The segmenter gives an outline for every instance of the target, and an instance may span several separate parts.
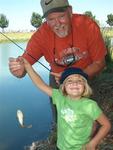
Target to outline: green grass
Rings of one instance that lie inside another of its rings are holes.
[[[102,31],[104,37],[111,37],[109,38],[113,37],[113,28],[105,28],[100,30]]]
[[[25,32],[27,33],[21,32],[17,32],[5,33],[4,31],[3,35],[4,34],[12,40],[17,41],[27,41],[29,38],[30,40],[30,38],[33,33],[34,32]],[[111,28],[105,28],[103,29],[102,30],[103,36],[112,37],[113,37],[113,29]],[[0,35],[0,43],[4,42],[8,42],[9,41],[6,37],[1,34]]]
[[[3,43],[3,42],[9,42],[10,41],[9,39],[13,40],[13,41],[26,41],[31,38],[30,37],[32,36],[33,32],[26,32],[25,34],[24,32],[12,32],[12,33],[3,33],[4,35],[0,34],[0,43]],[[4,37],[7,36],[7,37]],[[6,35],[4,36],[4,35]],[[7,38],[7,37],[9,37]],[[10,38],[8,39],[8,38]]]

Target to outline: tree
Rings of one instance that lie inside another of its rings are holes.
[[[83,13],[87,16],[88,16],[94,20],[95,20],[95,15],[94,17],[91,11],[87,11]]]
[[[35,27],[36,28],[38,28],[42,23],[42,18],[40,14],[33,12],[32,14],[31,21],[31,25]]]
[[[84,14],[92,19],[99,25],[99,23],[100,25],[99,20],[97,20],[95,15],[93,15],[91,11],[88,11],[84,12]]]
[[[107,22],[106,20],[107,24],[110,24],[108,25],[112,27],[113,25],[113,14],[109,14],[108,16],[107,14]]]
[[[0,27],[2,28],[2,32],[4,32],[4,28],[7,28],[9,24],[9,22],[4,14],[0,14]]]

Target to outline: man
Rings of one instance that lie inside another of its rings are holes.
[[[29,41],[26,50],[23,55],[24,59],[25,58],[32,64],[36,63],[36,60],[39,60],[40,57],[44,56],[47,61],[50,65],[51,68],[50,83],[53,87],[56,87],[58,82],[59,77],[64,69],[71,66],[72,67],[78,67],[84,70],[89,76],[91,78],[98,74],[105,66],[105,60],[106,50],[103,39],[101,35],[100,30],[97,24],[87,16],[78,14],[73,14],[72,12],[72,8],[69,4],[68,0],[41,0],[41,4],[43,12],[43,16],[45,19],[45,21],[41,26],[33,35]],[[26,74],[24,66],[23,66],[21,57],[17,57],[19,58],[10,58],[9,62],[9,66],[11,73],[15,76],[20,78],[24,76]]]

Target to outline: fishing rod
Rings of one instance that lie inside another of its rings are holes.
[[[21,50],[25,52],[33,59],[41,65],[46,69],[49,71],[51,70],[43,64],[31,55],[27,52],[20,46],[10,38],[0,31],[0,35],[1,34],[15,45],[21,49]]]

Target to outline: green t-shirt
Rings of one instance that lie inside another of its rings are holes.
[[[90,139],[90,137],[94,120],[95,120],[99,117],[102,112],[102,111],[99,107],[96,102],[88,98],[82,98],[78,100],[73,100],[68,97],[64,96],[63,95],[61,91],[57,89],[53,89],[52,97],[53,101],[53,104],[55,104],[57,109],[58,120],[57,135],[57,145],[60,150],[81,150],[83,145],[87,143]]]

